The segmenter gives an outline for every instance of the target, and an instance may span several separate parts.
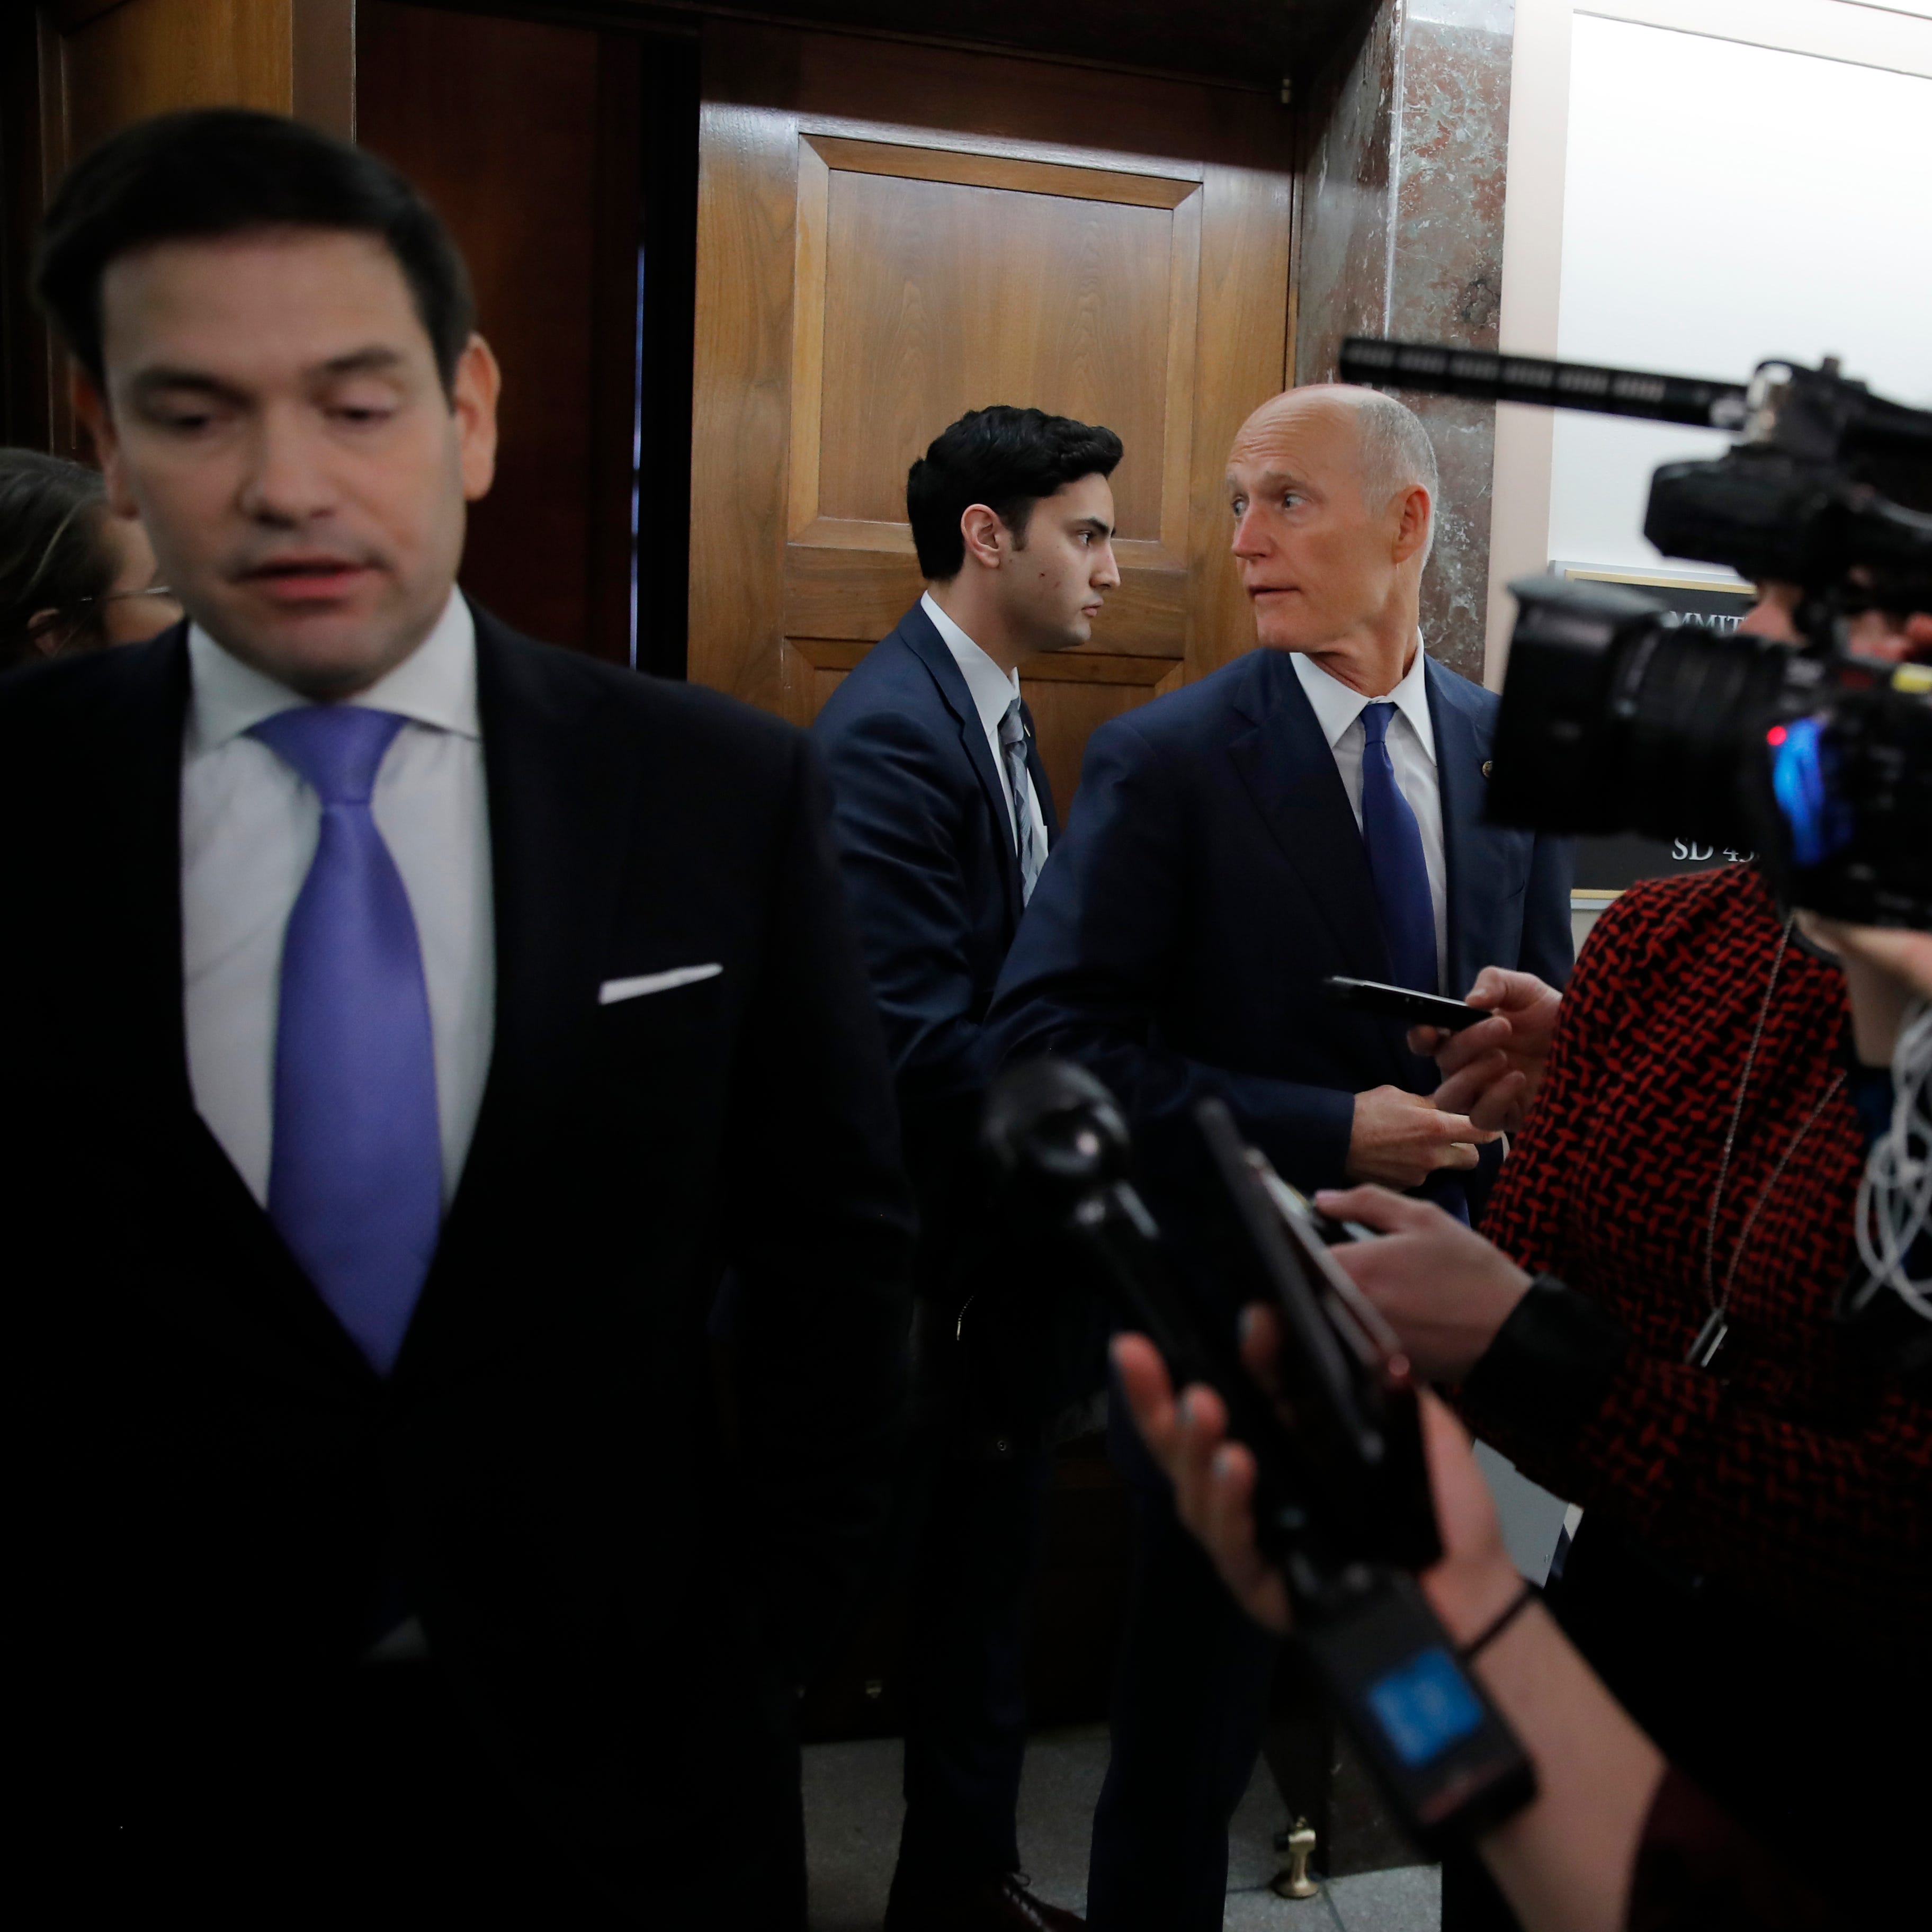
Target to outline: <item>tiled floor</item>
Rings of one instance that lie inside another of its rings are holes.
[[[805,1785],[813,1932],[876,1932],[882,1918],[899,1826],[901,1750],[896,1740],[816,1746],[806,1752]],[[1298,1904],[1277,1899],[1268,1886],[1282,1861],[1273,1846],[1273,1834],[1285,1822],[1264,1772],[1258,1772],[1231,1831],[1230,1890],[1225,1925],[1229,1932],[1438,1932],[1440,1882],[1433,1867],[1366,1874],[1336,1881],[1316,1899]],[[1022,1799],[1020,1838],[1022,1856],[1039,1895],[1077,1910],[1084,1906],[1089,1826],[1106,1762],[1106,1731],[1097,1726],[1039,1734],[1030,1749]]]

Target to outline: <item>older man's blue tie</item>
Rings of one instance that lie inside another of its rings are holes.
[[[1397,786],[1385,739],[1396,710],[1392,702],[1370,703],[1360,712],[1364,734],[1361,772],[1362,830],[1373,886],[1388,946],[1392,979],[1401,985],[1433,994],[1439,988],[1432,902],[1420,830],[1413,811]]]
[[[1438,992],[1438,968],[1433,909],[1420,834],[1414,813],[1397,786],[1385,739],[1396,709],[1391,702],[1369,704],[1360,713],[1364,730],[1361,800],[1364,840],[1390,956],[1391,976],[1397,983],[1432,994]],[[1444,1170],[1431,1175],[1424,1192],[1466,1225],[1470,1218],[1466,1189],[1455,1172]]]
[[[339,704],[290,710],[258,724],[253,733],[308,782],[322,804],[317,849],[286,927],[280,970],[268,1209],[272,1222],[325,1301],[379,1374],[392,1368],[440,1237],[442,1178],[430,1017],[417,930],[400,875],[374,820],[370,802],[377,768],[405,719],[393,713]]]

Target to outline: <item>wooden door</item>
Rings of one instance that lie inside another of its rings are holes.
[[[43,10],[47,17],[46,92],[55,110],[50,128],[58,172],[117,128],[154,113],[185,107],[236,104],[296,116],[346,137],[352,131],[354,0],[71,0]]]
[[[1123,580],[1086,645],[1034,662],[1022,678],[1062,809],[1070,802],[1087,735],[1099,724],[1247,649],[1250,620],[1226,551],[1225,452],[1241,419],[1284,382],[1292,200],[1287,115],[1267,97],[1206,86],[849,38],[719,24],[706,29],[701,122],[692,497],[690,676],[808,724],[840,679],[916,598],[921,585],[903,505],[908,466],[938,431],[970,406],[1029,404],[1115,428],[1126,452],[1114,480]]]
[[[38,9],[39,166],[37,202],[43,206],[68,167],[112,132],[156,113],[200,106],[242,105],[295,116],[346,138],[353,134],[354,0],[64,0]],[[10,325],[10,354],[34,365],[32,397],[16,382],[9,412],[45,431],[49,448],[82,456],[68,400],[65,362],[34,316],[23,314]]]
[[[476,298],[478,324],[503,369],[499,458],[491,492],[472,507],[460,582],[478,603],[526,634],[627,664],[632,653],[632,512],[642,184],[641,104],[648,44],[634,35],[386,0],[360,0],[358,20],[358,140],[404,173],[439,211],[464,254]]]

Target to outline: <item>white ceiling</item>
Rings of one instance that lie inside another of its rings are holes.
[[[1932,76],[1932,0],[1577,0],[1576,14],[1649,26],[1744,44],[1773,48],[1894,71]]]

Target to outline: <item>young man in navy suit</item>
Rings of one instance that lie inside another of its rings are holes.
[[[975,1142],[990,1066],[982,1024],[1002,963],[1058,834],[1052,796],[1018,686],[1028,659],[1084,641],[1118,573],[1110,545],[1115,514],[1108,479],[1122,453],[1113,433],[1033,410],[999,406],[970,412],[936,438],[908,478],[908,512],[928,590],[834,692],[814,728],[833,784],[835,830],[896,1068],[906,1150],[921,1209],[914,1352],[922,1428],[909,1509],[916,1519],[907,1654],[906,1815],[887,1924],[896,1932],[1077,1924],[1077,1919],[1032,1897],[1018,1877],[1015,1816],[1024,1745],[1022,1618],[1048,1463],[1041,1425],[1066,1382],[1056,1375],[1070,1341],[1022,1312],[1022,1258],[988,1241]]]
[[[1466,1210],[1496,1136],[1434,1106],[1435,1066],[1410,1052],[1400,1024],[1331,1006],[1319,982],[1342,974],[1460,996],[1486,964],[1524,969],[1560,986],[1571,963],[1568,850],[1561,843],[1486,824],[1482,808],[1496,698],[1426,657],[1418,628],[1419,586],[1434,524],[1438,483],[1427,435],[1410,411],[1372,392],[1324,386],[1287,393],[1258,409],[1235,438],[1226,478],[1234,558],[1254,609],[1258,649],[1193,686],[1101,728],[1088,743],[1078,824],[1042,884],[1004,970],[988,1024],[1004,1058],[1063,1053],[1085,1063],[1118,1094],[1134,1123],[1144,1191],[1183,1244],[1212,1190],[1191,1115],[1201,1099],[1218,1095],[1286,1178],[1305,1188],[1370,1179]],[[1142,1530],[1134,1602],[1114,1710],[1113,1757],[1096,1822],[1088,1911],[1096,1928],[1201,1932],[1222,1924],[1228,1820],[1252,1770],[1274,1658],[1177,1526],[1169,1494],[1128,1432],[1115,1432],[1114,1452],[1133,1481]],[[1232,1324],[1235,1312],[1202,1282],[1204,1314]]]

